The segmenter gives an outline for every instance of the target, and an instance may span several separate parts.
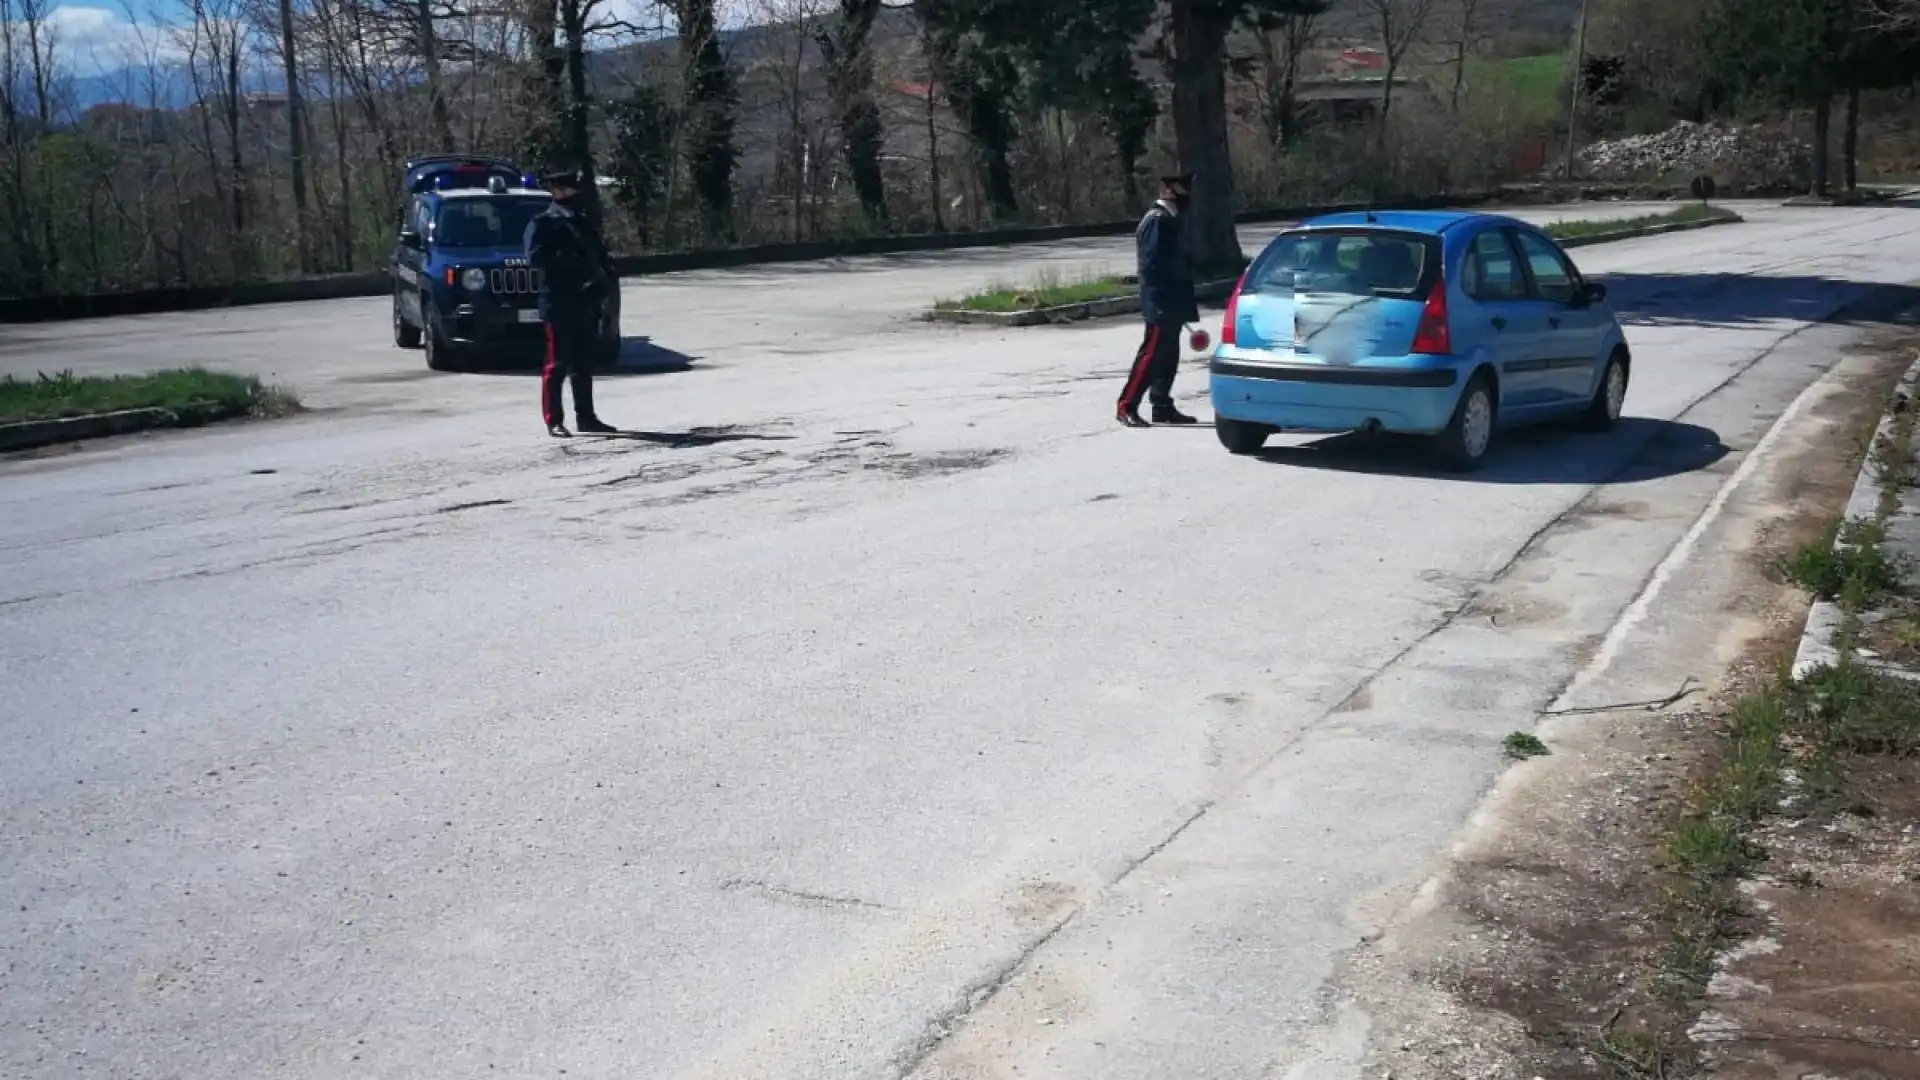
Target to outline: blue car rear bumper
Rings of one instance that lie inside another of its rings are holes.
[[[1280,429],[1313,432],[1349,431],[1376,424],[1384,431],[1413,434],[1435,434],[1448,426],[1463,385],[1456,368],[1447,362],[1417,367],[1394,366],[1337,367],[1321,364],[1250,362],[1216,357],[1210,364],[1210,398],[1216,416]]]

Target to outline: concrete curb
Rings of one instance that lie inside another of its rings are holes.
[[[1015,312],[986,312],[937,308],[925,314],[926,321],[1002,327],[1019,327],[1057,324],[1130,314],[1138,311],[1138,296],[1124,296]],[[1743,222],[1737,214],[1726,212],[1726,216],[1681,222],[1665,223],[1587,235],[1558,241],[1563,248],[1574,248]],[[1236,279],[1225,279],[1196,285],[1196,298],[1203,303],[1225,300],[1236,283]]]
[[[30,449],[56,444],[131,433],[155,428],[195,426],[226,417],[218,408],[179,411],[155,407],[0,425],[0,453]]]
[[[1798,681],[1817,668],[1836,666],[1842,659],[1838,638],[1845,620],[1845,613],[1837,602],[1817,599],[1811,605],[1793,662],[1792,677]],[[1880,505],[1885,490],[1870,452],[1869,459],[1862,464],[1843,516],[1843,528],[1849,522],[1873,522],[1881,519]],[[1877,447],[1894,432],[1901,401],[1911,401],[1920,385],[1920,359],[1916,359],[1899,381],[1887,408],[1875,429],[1871,446]],[[1844,539],[1836,537],[1834,548],[1837,552],[1848,546]]]

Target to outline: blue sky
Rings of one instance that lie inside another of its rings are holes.
[[[170,48],[161,26],[186,21],[188,9],[184,0],[65,0],[55,7],[50,17],[68,73],[85,79],[142,62],[141,58],[157,50],[163,54]],[[746,13],[762,6],[784,7],[795,0],[777,0],[769,6],[762,0],[722,0],[723,11],[732,10],[724,22],[736,25]],[[649,8],[647,0],[610,0],[614,8],[638,12]]]

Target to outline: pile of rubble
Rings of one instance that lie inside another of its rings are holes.
[[[1580,158],[1587,177],[1609,180],[1643,180],[1676,176],[1711,175],[1723,185],[1735,182],[1744,186],[1792,185],[1806,176],[1811,153],[1810,145],[1775,127],[1721,123],[1700,124],[1682,121],[1663,132],[1595,142],[1584,150]]]

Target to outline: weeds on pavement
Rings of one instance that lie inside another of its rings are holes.
[[[1504,737],[1501,744],[1504,754],[1509,758],[1515,760],[1525,760],[1549,754],[1550,750],[1540,739],[1530,733],[1514,732]]]
[[[70,370],[23,379],[12,376],[0,377],[0,423],[55,419],[143,408],[163,408],[175,413],[180,423],[195,423],[247,415],[262,416],[280,415],[298,408],[298,402],[289,392],[263,385],[255,378],[211,371],[201,368],[184,368],[148,374],[104,377],[76,376]]]

